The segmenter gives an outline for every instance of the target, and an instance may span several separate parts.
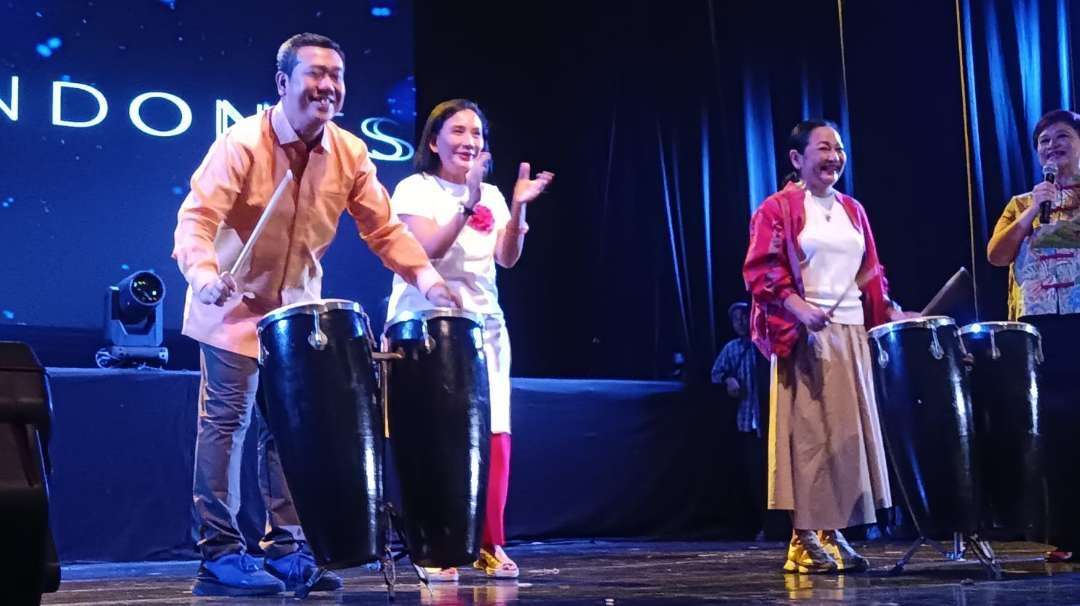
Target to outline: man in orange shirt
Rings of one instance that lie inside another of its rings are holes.
[[[331,122],[342,106],[345,94],[343,52],[333,40],[308,32],[289,38],[278,50],[276,81],[280,102],[272,108],[239,122],[217,139],[191,180],[191,191],[179,209],[173,254],[189,285],[182,332],[201,343],[201,381],[195,458],[194,501],[200,520],[200,549],[203,560],[191,592],[197,595],[261,595],[299,588],[318,570],[305,542],[272,439],[264,427],[260,434],[260,487],[268,511],[266,533],[259,544],[266,556],[262,569],[250,555],[235,522],[240,500],[239,475],[244,436],[250,423],[258,380],[256,324],[263,315],[283,305],[320,298],[322,269],[319,261],[334,237],[341,214],[347,211],[355,220],[361,237],[389,268],[419,288],[436,306],[460,306],[417,242],[390,211],[389,196],[379,181],[364,142]],[[294,175],[252,248],[248,261],[233,274],[225,270],[234,263],[287,169]],[[313,590],[330,590],[342,587],[340,577],[327,572]]]

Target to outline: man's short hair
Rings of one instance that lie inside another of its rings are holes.
[[[328,37],[312,33],[300,33],[290,37],[280,46],[277,55],[277,70],[291,76],[293,70],[299,62],[297,52],[299,48],[307,46],[321,47],[333,50],[339,55],[344,63],[345,56],[340,46],[334,41]]]

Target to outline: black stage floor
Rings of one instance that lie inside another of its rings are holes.
[[[400,565],[395,604],[469,605],[534,604],[660,604],[723,603],[744,604],[835,603],[923,605],[936,604],[965,605],[1080,604],[1080,574],[1069,564],[1045,564],[1041,559],[1043,545],[1031,543],[998,543],[994,545],[1005,568],[1004,580],[991,581],[977,562],[945,562],[927,547],[918,553],[903,575],[888,576],[888,569],[908,545],[877,542],[861,547],[876,567],[871,572],[853,575],[801,576],[780,573],[785,547],[778,543],[748,543],[582,541],[519,545],[509,549],[523,571],[520,581],[489,581],[477,571],[463,569],[461,582],[423,588],[408,569]],[[194,598],[189,591],[197,562],[71,565],[63,567],[64,580],[59,593],[46,595],[42,603],[86,606],[112,604],[300,604],[291,596],[263,598]],[[311,603],[387,604],[387,595],[381,575],[362,569],[344,571],[345,589],[336,593],[311,595]]]

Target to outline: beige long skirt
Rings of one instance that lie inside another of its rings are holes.
[[[771,375],[768,477],[768,507],[772,509],[793,511],[793,525],[799,529],[839,529],[876,522],[875,509],[891,507],[890,488],[877,407],[873,391],[871,357],[864,326],[830,324],[823,330],[803,338],[789,357],[773,360]]]

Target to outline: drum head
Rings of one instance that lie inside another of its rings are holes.
[[[404,322],[419,320],[424,322],[436,318],[464,318],[469,320],[482,327],[484,323],[482,314],[459,309],[447,308],[432,308],[430,309],[400,312],[386,323],[386,332],[395,325]]]
[[[257,329],[260,333],[268,325],[282,319],[298,315],[312,315],[316,313],[323,313],[336,310],[346,310],[363,313],[361,305],[355,301],[340,299],[319,299],[319,300],[300,302],[280,307],[266,314],[258,323]]]
[[[879,338],[892,333],[905,330],[918,329],[927,329],[936,328],[944,326],[955,326],[955,322],[951,317],[945,316],[928,316],[924,317],[895,321],[887,323],[874,327],[868,331],[868,335],[872,338]]]
[[[996,321],[994,322],[984,322],[968,324],[960,329],[960,335],[976,335],[986,333],[997,333],[1005,331],[1016,331],[1025,332],[1037,336],[1041,335],[1035,326],[1022,322],[1014,322]]]

